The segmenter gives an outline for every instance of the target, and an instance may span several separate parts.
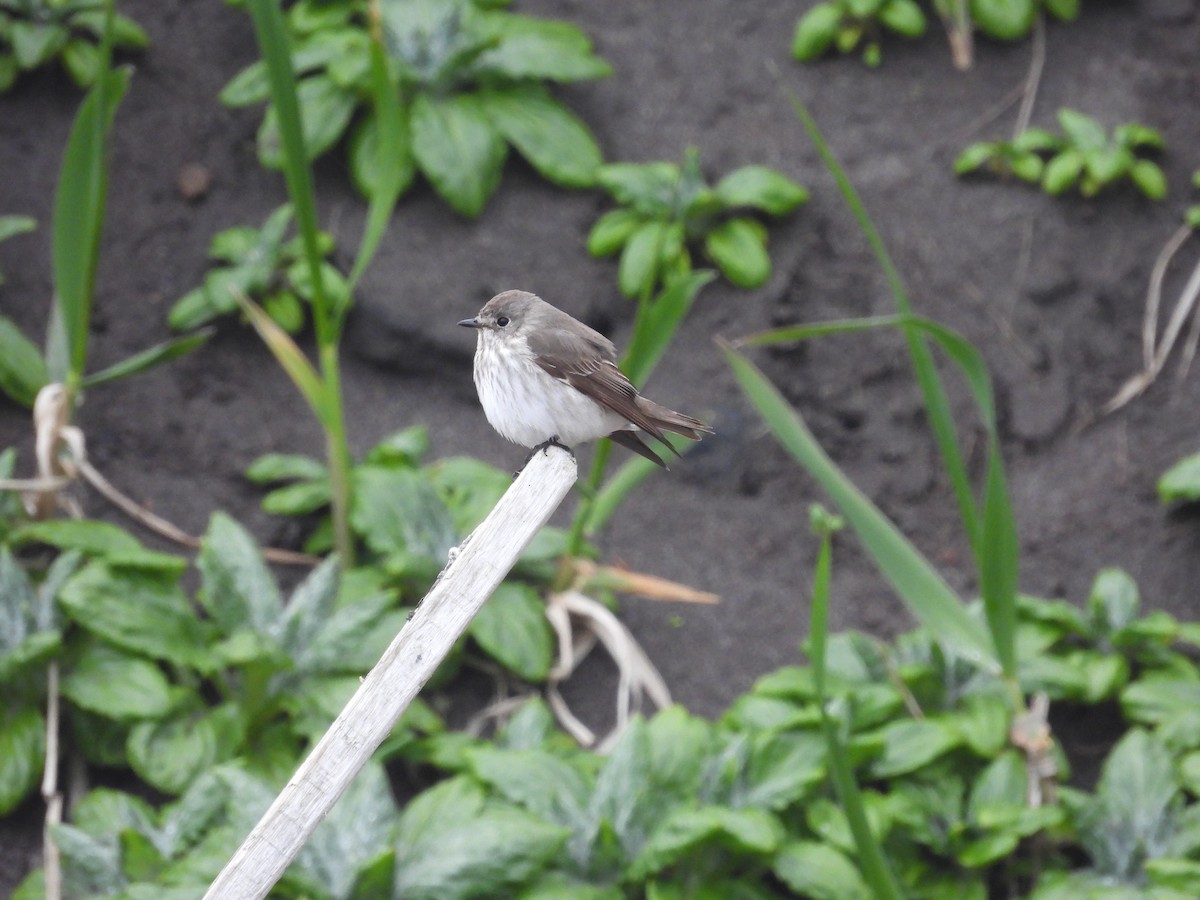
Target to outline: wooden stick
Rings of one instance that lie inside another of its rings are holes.
[[[551,447],[536,453],[493,510],[456,551],[425,598],[331,726],[210,887],[204,900],[258,900],[266,896],[353,778],[366,763],[543,524],[550,518],[578,477],[575,459],[563,449]]]

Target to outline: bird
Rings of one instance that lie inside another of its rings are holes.
[[[665,440],[668,431],[695,441],[714,431],[707,424],[645,398],[618,366],[616,348],[608,338],[532,293],[520,290],[507,290],[491,298],[474,317],[457,322],[478,332],[474,365],[474,380],[487,420],[502,437],[533,452],[555,445],[572,452],[576,445],[606,437],[666,469],[666,462],[640,438],[645,433],[664,443],[677,456],[681,455]]]

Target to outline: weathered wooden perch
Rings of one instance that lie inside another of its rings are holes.
[[[386,736],[540,528],[554,512],[578,477],[575,459],[562,449],[552,447],[535,455],[489,515],[456,550],[437,581],[363,683],[204,895],[206,900],[257,900],[266,896],[315,829]]]

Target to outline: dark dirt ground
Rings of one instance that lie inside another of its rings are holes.
[[[724,601],[711,609],[626,599],[621,612],[682,704],[714,716],[762,673],[798,658],[815,547],[806,519],[818,491],[766,434],[741,398],[712,341],[783,323],[890,312],[883,278],[779,85],[805,99],[871,210],[921,312],[963,332],[982,349],[994,374],[1023,553],[1022,590],[1082,602],[1099,567],[1123,566],[1136,578],[1148,606],[1195,618],[1200,524],[1191,513],[1164,511],[1153,494],[1157,475],[1200,443],[1191,397],[1197,374],[1175,393],[1168,378],[1119,414],[1077,430],[1136,368],[1145,285],[1156,253],[1177,226],[1197,160],[1200,20],[1188,0],[1087,1],[1079,23],[1047,26],[1046,65],[1032,122],[1053,127],[1055,109],[1070,105],[1112,125],[1137,120],[1164,132],[1171,199],[1155,205],[1124,189],[1096,200],[1053,199],[1023,185],[955,180],[950,163],[969,140],[1009,136],[1016,108],[978,126],[1027,76],[1031,46],[980,42],[974,70],[957,73],[936,25],[918,44],[889,43],[876,73],[849,57],[802,68],[787,56],[792,27],[808,4],[791,0],[590,3],[583,0],[517,0],[518,11],[570,19],[587,30],[616,71],[611,78],[560,92],[589,124],[610,160],[677,160],[686,146],[697,145],[711,177],[750,162],[775,166],[812,188],[813,200],[772,231],[773,278],[751,293],[716,282],[704,291],[649,387],[656,400],[713,420],[719,435],[633,496],[601,543],[606,559],[717,592]],[[349,425],[356,452],[403,425],[428,424],[434,456],[471,454],[512,469],[524,454],[491,432],[475,398],[469,370],[474,338],[453,325],[503,288],[531,289],[625,343],[633,309],[615,290],[616,264],[587,256],[584,236],[607,203],[596,193],[557,190],[511,159],[500,190],[478,221],[461,220],[421,184],[402,201],[379,257],[363,283],[344,349]],[[216,1],[130,0],[120,5],[151,33],[116,122],[109,212],[100,271],[92,358],[97,368],[165,338],[169,305],[203,278],[208,239],[223,227],[259,223],[285,198],[282,178],[257,167],[253,142],[259,111],[222,109],[215,94],[256,53],[248,18]],[[259,494],[240,474],[264,451],[321,453],[317,428],[295,391],[251,332],[231,325],[195,356],[135,379],[93,391],[80,413],[93,461],[123,490],[195,534],[219,508],[238,516],[263,542],[288,543],[296,535],[258,509]],[[972,589],[969,560],[899,340],[883,335],[832,339],[758,359],[802,410],[828,451],[965,593]],[[47,73],[25,79],[0,102],[0,212],[34,214],[42,229],[0,245],[0,309],[32,335],[43,334],[50,291],[50,212],[61,152],[80,95],[62,76]],[[891,635],[912,621],[848,536],[835,560],[833,626]],[[346,249],[355,247],[365,211],[333,156],[319,168],[322,222]],[[35,861],[38,809],[0,827],[0,895]],[[610,670],[598,663],[581,674],[572,691],[603,722],[613,685]],[[18,445],[28,467],[32,444],[27,413],[0,401],[0,447]],[[206,199],[190,205],[175,190],[177,172],[191,162],[208,167],[214,181]],[[956,408],[973,422],[965,393],[951,375]],[[1196,260],[1194,244],[1175,266],[1181,274]],[[120,521],[98,498],[91,514]]]

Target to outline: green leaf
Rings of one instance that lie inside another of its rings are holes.
[[[462,778],[447,780],[417,796],[404,810],[395,834],[396,868],[394,895],[411,900],[463,900],[470,897],[510,895],[510,888],[524,881],[558,855],[569,832],[516,809],[485,805],[482,791]]]
[[[45,723],[38,708],[8,702],[0,711],[0,815],[6,815],[14,810],[37,785],[45,763]]]
[[[970,145],[962,151],[955,161],[954,166],[954,172],[959,176],[973,172],[990,163],[997,157],[996,144],[989,142],[978,142]]]
[[[1124,714],[1132,721],[1152,725],[1160,725],[1178,715],[1186,714],[1200,708],[1200,680],[1175,678],[1170,676],[1157,676],[1151,675],[1142,678],[1130,685],[1122,692],[1120,700]]]
[[[1057,118],[1066,136],[1076,150],[1085,152],[1099,150],[1108,146],[1108,138],[1102,126],[1094,119],[1075,110],[1063,108],[1058,111]]]
[[[1025,181],[1036,184],[1041,181],[1045,165],[1041,157],[1031,152],[1015,154],[1009,161],[1013,174]]]
[[[582,766],[541,749],[505,750],[485,745],[467,752],[467,764],[474,775],[502,797],[541,818],[577,830],[588,824],[586,809],[593,782]]]
[[[482,72],[496,73],[515,80],[543,79],[562,82],[574,82],[608,76],[612,70],[608,63],[591,53],[591,41],[573,24],[504,13],[493,13],[481,17],[484,35],[496,40],[495,45],[478,56],[474,68]]]
[[[219,92],[218,99],[223,105],[236,108],[264,102],[270,98],[270,85],[266,61],[259,60],[238,72]]]
[[[1165,149],[1165,142],[1160,132],[1155,129],[1135,123],[1128,123],[1117,127],[1114,131],[1113,137],[1115,142],[1130,149],[1141,148],[1160,150]]]
[[[644,223],[632,232],[621,255],[618,274],[619,288],[626,297],[635,298],[652,294],[656,285],[661,250],[668,224],[658,220]]]
[[[171,686],[161,669],[151,661],[133,656],[99,641],[91,641],[62,681],[62,693],[79,707],[102,716],[119,721],[160,718],[170,710],[175,700]]]
[[[995,694],[973,693],[965,697],[963,710],[958,717],[959,729],[967,746],[979,756],[985,759],[994,759],[1007,744],[1012,716],[1009,707],[1002,696]]]
[[[1117,568],[1107,568],[1100,571],[1095,578],[1088,601],[1088,612],[1099,635],[1110,638],[1113,634],[1129,625],[1136,619],[1140,604],[1137,585],[1124,570]]]
[[[245,474],[248,479],[257,484],[267,484],[279,481],[294,480],[323,481],[328,478],[328,469],[323,463],[312,457],[296,454],[269,453],[259,457],[248,467]]]
[[[1113,749],[1105,763],[1095,795],[1076,814],[1076,826],[1082,843],[1100,874],[1125,879],[1138,878],[1147,855],[1158,855],[1173,830],[1176,813],[1175,804],[1179,786],[1170,754],[1158,739],[1142,729],[1133,729],[1124,736]]]
[[[273,515],[288,516],[300,516],[307,515],[330,505],[332,498],[332,489],[327,480],[319,482],[304,482],[288,485],[270,492],[262,499],[262,507],[264,511]]]
[[[12,21],[9,36],[13,53],[20,67],[27,70],[37,68],[54,57],[65,44],[69,33],[61,24],[50,22],[41,22],[19,19]]]
[[[62,862],[64,895],[71,897],[111,896],[126,886],[127,881],[120,868],[120,850],[118,842],[110,837],[106,840],[98,839],[71,825],[57,824],[50,827],[51,838],[60,851]]]
[[[500,585],[470,624],[469,633],[486,653],[520,678],[538,684],[546,679],[553,661],[555,643],[553,633],[545,615],[545,605],[538,593],[526,585],[514,582],[505,582]]]
[[[771,272],[770,260],[766,250],[765,232],[757,222],[743,218],[728,219],[710,231],[705,238],[705,251],[728,280],[739,287],[752,288],[765,283]]]
[[[1043,173],[1042,180],[1043,189],[1054,196],[1064,193],[1076,184],[1083,169],[1084,157],[1078,150],[1068,149],[1059,153],[1048,162]]]
[[[559,185],[576,188],[590,187],[595,183],[596,171],[603,161],[600,150],[586,125],[542,88],[536,85],[523,84],[483,91],[478,95],[484,110],[494,126],[542,176]]]
[[[1133,162],[1129,171],[1130,177],[1145,196],[1153,200],[1161,200],[1165,198],[1167,193],[1167,185],[1166,178],[1161,168],[1151,160],[1140,159]]]
[[[633,335],[621,365],[622,369],[635,385],[643,385],[661,359],[701,289],[713,280],[716,274],[708,270],[702,270],[674,280],[649,304],[639,304],[636,315]]]
[[[0,314],[0,389],[16,402],[31,408],[39,390],[49,382],[46,365],[38,348],[6,317]]]
[[[1032,0],[970,0],[969,6],[971,21],[986,35],[1001,40],[1015,40],[1026,36],[1032,28],[1037,8]]]
[[[786,214],[809,199],[809,192],[801,185],[779,172],[766,166],[750,165],[738,169],[726,175],[716,186],[715,191],[722,202],[729,207],[751,207],[776,216]]]
[[[369,763],[355,777],[323,822],[318,826],[297,857],[295,865],[328,891],[330,897],[347,897],[353,884],[358,883],[360,892],[365,886],[359,875],[361,868],[372,863],[379,865],[389,876],[393,875],[394,857],[386,850],[399,815],[385,772],[379,763]],[[392,896],[390,876],[384,892],[375,896]],[[384,863],[377,862],[381,854],[386,854],[388,860]]]
[[[812,7],[798,22],[792,42],[792,54],[799,61],[810,61],[824,54],[833,43],[838,33],[842,20],[841,10],[832,2],[821,2]]]
[[[839,851],[825,844],[809,841],[790,841],[775,855],[771,868],[778,878],[798,895],[819,900],[869,900],[873,896],[855,865]]]
[[[756,736],[746,765],[744,790],[735,799],[738,805],[757,806],[779,812],[805,795],[811,787],[826,778],[826,748],[821,736],[814,731],[776,734],[765,733]]]
[[[261,635],[268,635],[281,616],[282,606],[277,586],[257,546],[247,531],[233,519],[223,513],[216,513],[211,518],[208,530],[203,539],[197,563],[203,580],[198,599],[227,636],[243,628],[251,628]]]
[[[56,197],[53,224],[53,268],[56,303],[53,319],[60,324],[66,354],[59,372],[56,359],[50,358],[49,375],[52,380],[77,382],[85,369],[92,300],[107,186],[105,165],[106,141],[116,109],[128,86],[129,71],[106,71],[89,93],[78,113],[64,153]]]
[[[138,776],[154,787],[169,794],[179,794],[206,770],[233,757],[245,740],[245,726],[242,720],[243,711],[233,704],[224,704],[210,710],[188,710],[165,720],[142,722],[132,728],[127,741],[129,763]]]
[[[643,221],[642,215],[633,209],[619,208],[603,214],[593,226],[588,236],[587,245],[589,253],[594,256],[606,256],[617,252],[626,242],[634,231]]]
[[[480,99],[471,95],[459,95],[438,99],[421,92],[413,102],[411,110],[412,150],[418,166],[441,196],[459,213],[471,217],[478,215],[498,185],[507,152],[505,142],[492,123]]]
[[[35,219],[29,216],[19,215],[0,215],[0,242],[21,234],[28,233],[36,229],[37,223]]]
[[[1085,172],[1101,186],[1110,184],[1128,171],[1133,164],[1134,158],[1131,152],[1126,148],[1108,145],[1101,148],[1090,150],[1084,152]]]
[[[679,808],[668,814],[654,829],[627,871],[627,877],[641,880],[675,865],[685,863],[690,853],[709,844],[715,844],[739,855],[764,856],[773,853],[783,840],[784,830],[780,822],[770,813],[756,809],[731,809],[720,806],[707,806],[694,809]]]
[[[324,76],[313,76],[301,80],[297,86],[297,95],[303,127],[303,135],[308,160],[316,159],[337,143],[345,131],[358,104],[358,98],[351,92]],[[268,168],[279,169],[283,167],[284,159],[278,112],[273,103],[267,110],[260,127],[257,140],[260,161]]]
[[[666,218],[672,214],[672,208],[680,178],[680,168],[676,165],[665,161],[645,164],[619,163],[603,165],[597,172],[597,183],[622,205],[631,206],[646,218]]]
[[[457,539],[449,511],[431,482],[416,470],[388,468],[374,465],[362,465],[353,470],[354,502],[350,515],[352,526],[372,550],[382,555],[407,554],[423,558],[441,566]]]
[[[889,0],[882,5],[879,14],[879,21],[888,28],[894,32],[908,38],[917,38],[922,36],[926,29],[926,18],[919,5],[913,0]]]
[[[942,756],[962,743],[963,739],[958,730],[947,723],[936,719],[898,720],[885,726],[878,732],[883,748],[883,754],[872,763],[871,771],[876,778],[888,778],[913,772]]]
[[[1158,495],[1162,503],[1200,501],[1200,452],[1183,458],[1170,467],[1160,478],[1157,484]]]
[[[92,387],[140,373],[160,364],[176,359],[191,352],[206,343],[215,332],[209,328],[199,332],[170,340],[149,348],[113,365],[85,377],[82,382],[84,387]]]
[[[1080,7],[1080,0],[1041,0],[1043,6],[1050,14],[1063,21],[1074,21],[1078,18]]]
[[[206,631],[178,584],[178,573],[119,567],[106,560],[91,563],[67,582],[60,592],[59,601],[64,611],[82,627],[116,646],[181,665],[203,667],[205,662]]]

